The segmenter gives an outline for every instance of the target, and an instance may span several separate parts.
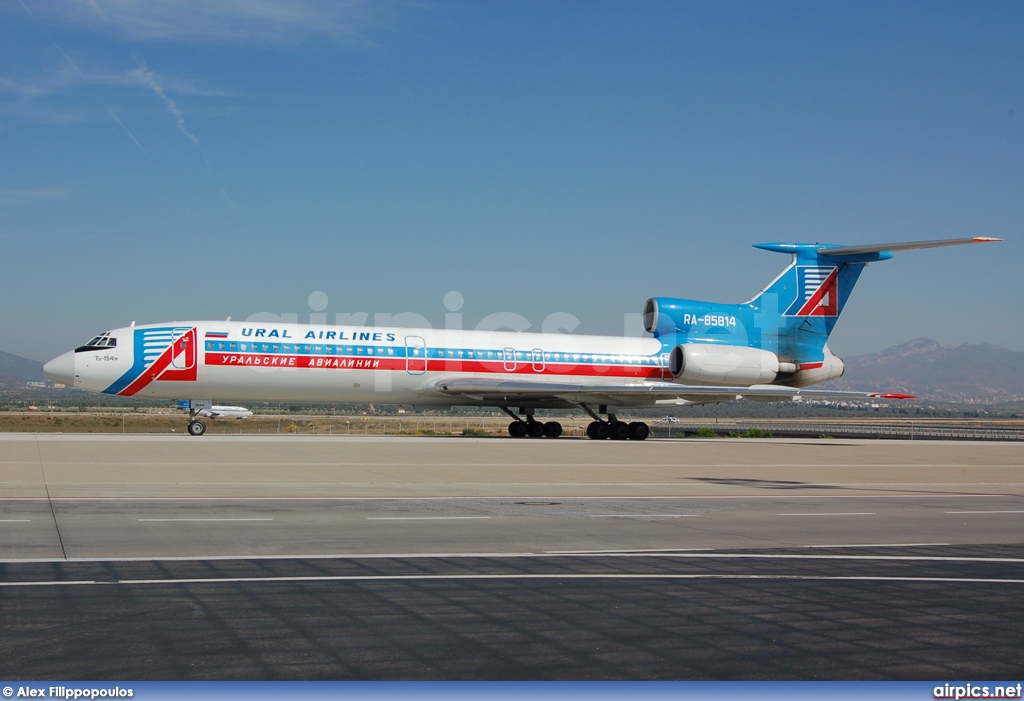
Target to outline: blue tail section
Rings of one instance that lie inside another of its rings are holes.
[[[782,360],[803,364],[821,363],[826,353],[825,344],[866,263],[892,258],[892,253],[882,250],[863,251],[825,244],[768,243],[755,246],[764,250],[791,254],[791,264],[756,296],[744,304],[718,304],[685,299],[657,298],[648,300],[644,313],[645,327],[667,346],[688,343],[720,344],[750,347],[773,352]]]
[[[825,345],[851,293],[867,263],[891,258],[892,254],[886,251],[865,253],[840,253],[841,247],[824,244],[800,244],[772,243],[755,246],[764,250],[792,254],[792,263],[759,294],[747,303],[754,310],[754,321],[760,332],[757,336],[757,347],[772,351],[781,357],[788,358],[804,363],[820,361],[824,356]]]

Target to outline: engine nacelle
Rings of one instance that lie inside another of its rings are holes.
[[[722,305],[692,300],[671,298],[650,298],[645,303],[642,316],[644,329],[658,338],[679,332],[690,332],[696,320],[703,319],[704,315],[728,313],[735,323],[737,312],[732,308],[736,305]]]
[[[779,356],[771,352],[759,349],[737,346],[705,344],[682,344],[673,348],[669,357],[669,368],[676,382],[687,384],[720,384],[736,386],[747,386],[771,383],[780,372]]]
[[[845,370],[845,363],[835,355],[834,356],[826,344],[824,348],[824,357],[822,363],[806,363],[799,365],[797,371],[792,377],[783,379],[785,384],[796,387],[804,387],[821,383],[841,377]]]

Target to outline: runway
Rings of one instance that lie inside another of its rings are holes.
[[[1,434],[0,439],[0,579],[1,653],[10,677],[60,679],[904,679],[1013,677],[1024,650],[1024,447],[1018,444],[821,440],[658,440],[637,444],[571,440],[303,437],[80,436]]]

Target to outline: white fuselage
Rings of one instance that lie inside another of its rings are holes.
[[[494,404],[449,396],[431,389],[438,381],[455,378],[512,378],[600,385],[672,382],[667,369],[668,353],[657,339],[553,334],[395,328],[351,327],[278,323],[200,321],[120,328],[109,333],[109,347],[81,347],[71,355],[75,388],[120,395],[159,398],[205,397],[241,401],[299,401],[345,403],[400,403],[429,405]]]

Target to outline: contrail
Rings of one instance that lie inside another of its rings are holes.
[[[236,214],[240,214],[240,212],[235,205],[228,195],[224,187],[220,187],[220,191],[229,206]]]
[[[148,154],[133,134],[121,121],[112,109],[108,107],[108,112],[115,122],[122,128],[132,141],[144,155],[148,156]]]
[[[96,0],[87,0],[87,4],[89,4],[98,16],[103,20],[109,24],[109,20],[103,12]]]
[[[174,100],[168,97],[164,91],[161,85],[157,82],[155,74],[144,65],[138,69],[129,72],[129,75],[138,79],[150,87],[164,102],[169,112],[175,117],[179,130],[187,137],[198,147],[201,146],[198,138],[187,130],[184,117],[181,111],[177,106]]]

